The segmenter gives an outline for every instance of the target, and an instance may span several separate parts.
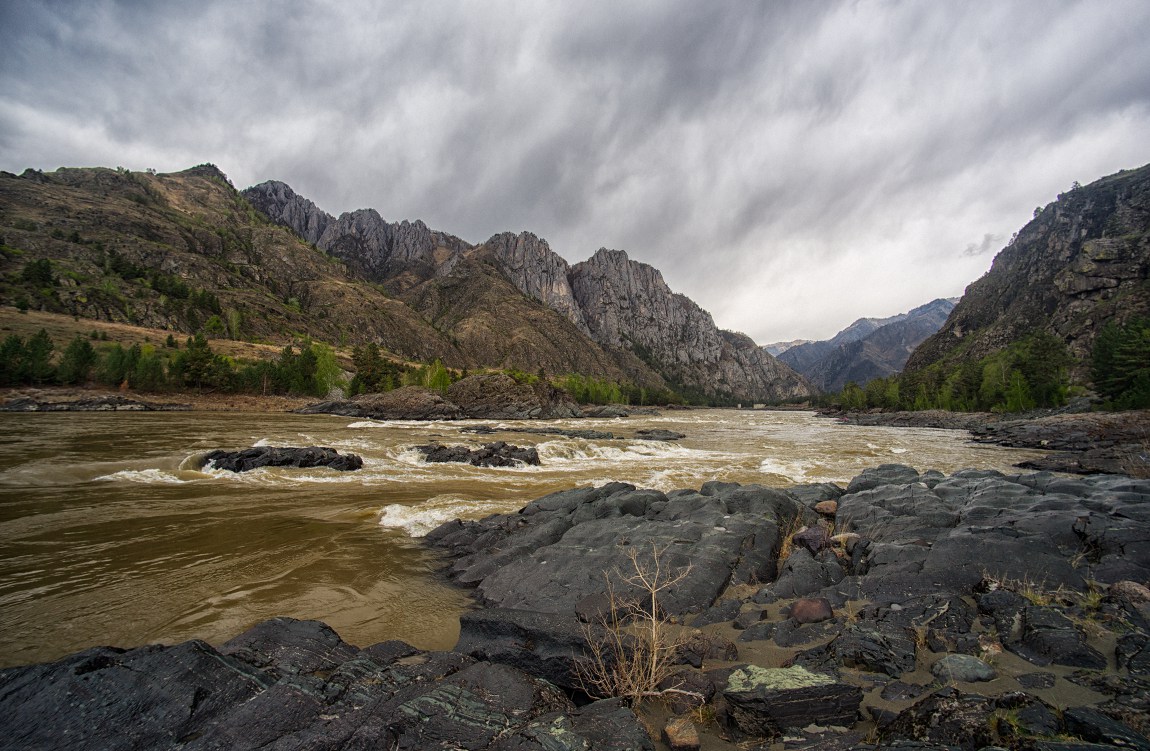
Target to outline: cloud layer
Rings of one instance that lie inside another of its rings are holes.
[[[0,6],[0,169],[98,165],[169,171],[212,160],[240,187],[279,178],[332,213],[371,206],[390,219],[417,218],[476,243],[503,229],[535,231],[572,263],[607,245],[660,268],[669,284],[711,311],[719,325],[747,332],[759,341],[828,337],[860,315],[890,316],[936,297],[959,295],[1034,210],[1071,185],[1150,161],[1150,4],[1141,1],[947,4],[931,2],[699,2],[459,3],[434,0],[253,3],[40,2],[13,0]]]

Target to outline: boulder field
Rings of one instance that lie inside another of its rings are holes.
[[[447,523],[427,535],[426,544],[444,553],[446,576],[474,590],[476,609],[461,616],[461,639],[451,652],[425,652],[397,641],[354,648],[321,623],[274,618],[215,648],[199,641],[127,650],[97,647],[53,663],[0,670],[0,748],[549,749],[757,748],[796,749],[1150,749],[1150,482],[1112,474],[1069,479],[1045,472],[1012,475],[968,469],[949,476],[886,464],[857,475],[846,487],[830,483],[778,488],[718,482],[666,493],[619,483],[548,494],[515,513]],[[641,654],[652,622],[669,645],[664,666],[632,701],[604,697],[593,666],[605,643],[623,645],[603,662],[610,673]]]

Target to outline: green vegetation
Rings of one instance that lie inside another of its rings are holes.
[[[824,406],[835,405],[847,409],[882,409],[1017,412],[1038,408],[1058,407],[1065,404],[1070,390],[1069,372],[1073,359],[1062,340],[1047,332],[1038,332],[980,360],[947,365],[939,363],[917,372],[872,380],[864,387],[849,382],[839,394],[825,395],[819,400]]]
[[[1150,318],[1137,318],[1123,325],[1111,322],[1100,331],[1096,339],[1092,355],[1091,372],[1096,391],[1107,400],[1108,406],[1115,409],[1129,409],[1150,408]]]
[[[110,387],[127,386],[137,390],[151,392],[191,389],[238,393],[281,394],[322,397],[342,384],[342,372],[332,349],[320,343],[306,342],[297,350],[291,346],[285,347],[276,361],[237,362],[213,352],[207,339],[202,333],[188,338],[183,349],[169,345],[160,350],[150,344],[135,344],[126,348],[118,342],[96,349],[89,338],[77,335],[53,363],[54,346],[46,331],[42,330],[26,341],[14,333],[0,343],[0,386],[43,385],[53,384],[82,385],[93,382]]]
[[[1065,405],[1072,388],[1069,373],[1075,363],[1065,345],[1058,337],[1046,332],[1040,332],[980,360],[948,365],[938,363],[918,372],[873,380],[863,387],[851,382],[838,394],[823,395],[819,400],[820,406],[838,406],[844,409],[881,409],[1017,412]],[[1099,333],[1095,340],[1089,365],[1094,387],[1108,409],[1150,409],[1150,318],[1136,318],[1124,324],[1110,322]]]

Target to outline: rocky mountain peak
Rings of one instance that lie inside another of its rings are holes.
[[[334,221],[334,217],[318,208],[313,202],[297,194],[285,183],[278,181],[268,181],[246,189],[242,193],[252,205],[275,223],[291,228],[306,241],[317,246],[327,229]]]
[[[524,293],[563,315],[585,333],[589,333],[582,311],[575,299],[568,277],[570,269],[566,261],[552,250],[546,241],[529,232],[512,233],[504,232],[491,237],[482,247],[503,275]]]

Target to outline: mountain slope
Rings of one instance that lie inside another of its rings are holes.
[[[863,318],[853,323],[830,340],[791,347],[778,357],[806,377],[819,388],[833,392],[839,391],[850,381],[863,385],[873,379],[891,375],[901,370],[916,347],[926,338],[937,331],[955,305],[954,300],[938,299],[908,312],[885,318]]]
[[[87,318],[124,322],[187,333],[198,331],[215,316],[221,327],[237,337],[286,343],[296,333],[335,343],[375,342],[404,357],[422,360],[438,358],[464,366],[474,363],[457,345],[407,306],[350,275],[343,264],[300,241],[293,233],[270,223],[244,200],[216,167],[205,165],[178,173],[156,175],[99,168],[58,170],[52,173],[29,171],[20,176],[0,172],[0,202],[5,250],[0,265],[4,280],[0,295],[8,304],[23,302],[35,308]],[[54,283],[34,288],[20,278],[30,261],[48,259]]]
[[[1150,314],[1150,165],[1108,176],[1084,187],[1077,186],[1041,210],[996,257],[988,273],[970,285],[942,328],[920,345],[904,370],[910,375],[939,362],[954,365],[980,359],[1041,330],[1061,338],[1081,363],[1087,361],[1095,336],[1105,323]],[[1078,381],[1086,378],[1084,365],[1074,373]]]
[[[331,217],[281,183],[270,182],[251,187],[243,192],[266,216],[318,241],[317,246],[344,260],[352,269],[402,296],[473,352],[485,346],[484,355],[499,362],[532,350],[547,370],[588,356],[596,363],[612,362],[639,384],[668,382],[701,398],[754,402],[809,396],[810,384],[766,353],[747,350],[745,337],[723,335],[708,314],[685,296],[673,294],[655,268],[629,260],[624,252],[601,250],[591,259],[571,267],[541,239],[529,232],[498,234],[476,247],[454,237],[429,230],[421,222],[389,224],[371,209]],[[462,279],[467,274],[484,273],[472,261],[485,263],[523,296],[559,314],[597,346],[585,344],[575,353],[570,333],[553,330],[554,321],[535,315],[493,318],[484,312],[499,284],[481,295]],[[515,323],[515,337],[495,336],[494,322]],[[460,301],[446,301],[444,289],[471,289]],[[439,309],[450,309],[450,314],[441,316]]]

